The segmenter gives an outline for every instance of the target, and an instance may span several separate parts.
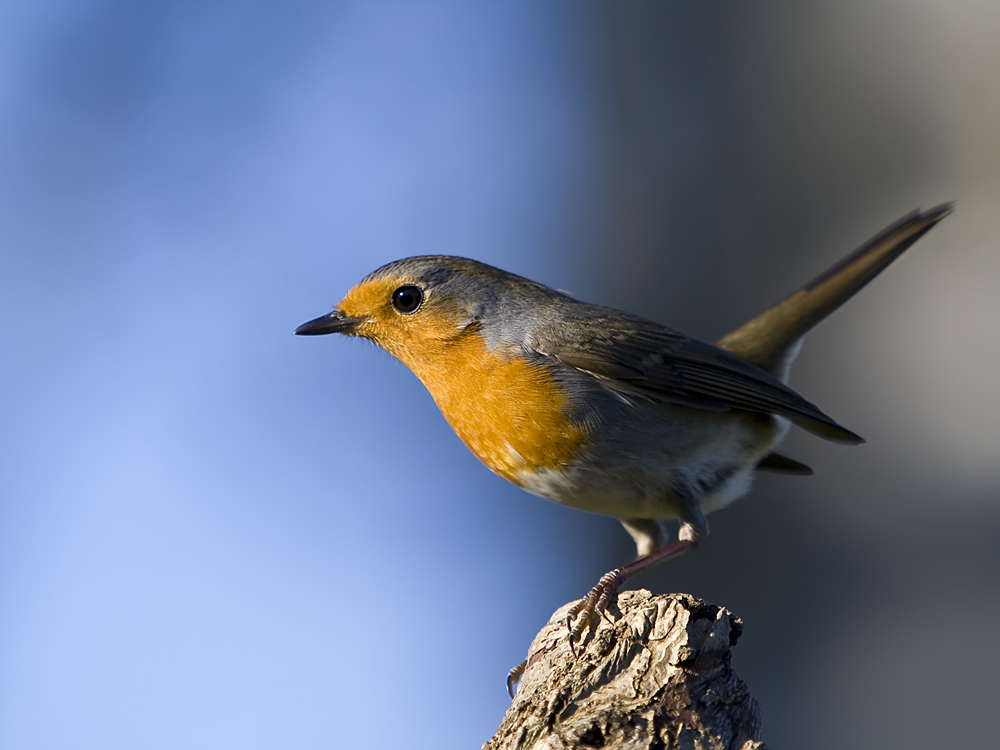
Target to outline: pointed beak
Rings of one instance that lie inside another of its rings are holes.
[[[348,317],[339,311],[335,310],[333,312],[300,325],[294,332],[297,335],[323,335],[332,333],[353,334],[365,318]]]

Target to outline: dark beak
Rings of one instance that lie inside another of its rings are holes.
[[[335,309],[332,313],[312,320],[301,325],[293,332],[297,335],[322,335],[334,333],[350,334],[355,332],[357,328],[366,319],[347,317]]]

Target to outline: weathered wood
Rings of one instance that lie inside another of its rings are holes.
[[[611,750],[762,750],[760,707],[731,667],[731,650],[742,630],[742,621],[725,609],[682,594],[654,596],[647,591],[621,592],[617,608],[608,613],[613,623],[602,617],[573,655],[568,644],[565,619],[570,603],[557,611],[531,644],[526,668],[515,698],[496,734],[483,750],[564,750],[584,748]]]

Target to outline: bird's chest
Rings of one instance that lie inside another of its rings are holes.
[[[490,352],[477,336],[475,341],[465,342],[431,361],[410,366],[429,390],[445,418],[470,450],[491,470],[518,485],[523,484],[522,475],[544,469],[559,471],[574,460],[589,443],[586,431],[571,419],[566,393],[549,368],[518,357],[505,358]]]

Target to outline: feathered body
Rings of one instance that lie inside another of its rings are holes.
[[[535,282],[470,259],[447,256],[421,256],[396,261],[379,268],[350,290],[334,312],[299,327],[297,334],[341,333],[368,338],[401,360],[426,385],[446,419],[473,453],[494,472],[532,493],[568,506],[620,519],[637,543],[638,560],[608,575],[586,598],[586,622],[626,577],[694,546],[709,532],[705,514],[722,507],[749,491],[755,468],[810,474],[809,468],[772,452],[792,424],[832,441],[853,444],[864,441],[784,384],[804,334],[862,287],[951,211],[948,205],[904,217],[816,279],[713,345],[698,341],[662,325],[625,312],[582,302]],[[680,541],[670,544],[663,521],[680,520]]]

